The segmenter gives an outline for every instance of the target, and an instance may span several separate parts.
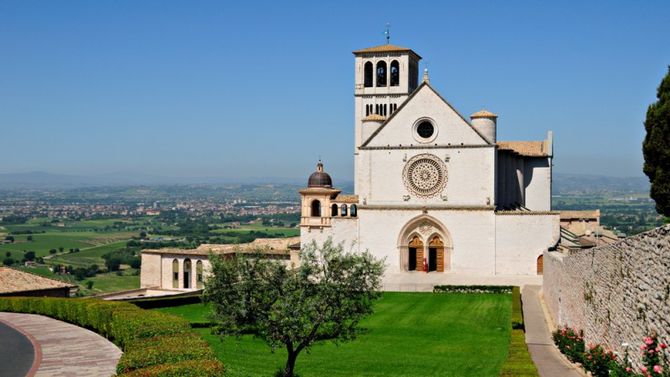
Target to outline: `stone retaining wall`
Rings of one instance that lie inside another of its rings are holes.
[[[634,363],[639,364],[641,360],[638,347],[642,342],[642,337],[654,331],[665,341],[670,341],[670,226],[667,225],[642,234],[624,239],[615,244],[564,254],[557,252],[545,252],[543,292],[550,313],[557,325],[566,325],[584,331],[586,342],[603,344],[623,355],[624,348],[621,343],[630,343],[629,353]]]

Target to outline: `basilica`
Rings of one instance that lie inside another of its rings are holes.
[[[288,266],[299,263],[299,250],[307,244],[321,244],[329,239],[350,251],[367,251],[385,260],[386,269],[383,288],[387,290],[430,290],[436,284],[508,284],[541,283],[543,252],[557,247],[561,234],[559,213],[551,210],[552,164],[553,150],[552,135],[549,131],[546,139],[537,141],[497,141],[497,115],[487,110],[478,111],[466,119],[431,85],[427,71],[419,75],[420,56],[412,49],[387,44],[354,51],[354,84],[355,112],[353,153],[355,170],[354,195],[342,194],[320,161],[301,191],[300,239],[259,239],[248,245],[202,245],[194,250],[174,249],[143,250],[142,254],[141,295],[153,295],[202,289],[209,267],[209,255],[218,254],[227,257],[261,250],[265,257],[284,261]]]
[[[537,141],[497,141],[497,115],[487,110],[477,111],[466,119],[431,85],[427,70],[419,80],[419,55],[411,49],[388,44],[354,51],[355,143],[354,147],[355,181],[354,195],[345,195],[334,185],[323,164],[319,162],[305,189],[301,190],[301,244],[321,243],[330,238],[350,250],[367,250],[387,262],[387,282],[399,281],[408,284],[427,279],[423,276],[434,275],[433,282],[448,281],[448,275],[490,278],[508,276],[536,276],[542,273],[542,252],[558,245],[560,235],[560,215],[551,211],[552,157],[553,153],[552,135],[549,131],[546,139]]]

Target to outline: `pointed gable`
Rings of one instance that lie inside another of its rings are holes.
[[[489,144],[472,126],[468,121],[464,118],[425,81],[382,125],[370,138],[363,143],[362,147],[409,145],[462,145],[485,145]],[[414,127],[420,119],[427,119],[434,125],[436,134],[429,143],[423,142],[415,136]]]

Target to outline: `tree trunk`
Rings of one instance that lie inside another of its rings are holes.
[[[295,364],[298,354],[297,352],[289,352],[284,372],[284,377],[293,377],[294,373],[294,368]]]

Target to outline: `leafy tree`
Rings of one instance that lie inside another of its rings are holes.
[[[88,280],[87,282],[86,280],[86,285],[87,289],[91,290],[93,288],[94,282],[90,280]]]
[[[26,241],[33,241],[33,237],[32,235],[28,235],[26,239],[28,240]]]
[[[657,95],[658,101],[650,105],[647,111],[645,123],[646,135],[643,144],[643,153],[645,161],[644,166],[644,173],[649,177],[651,184],[651,189],[650,196],[655,200],[657,212],[666,216],[670,216],[670,65],[669,70],[659,86],[657,90]]]
[[[53,248],[49,250],[49,253],[52,254],[52,255],[57,253],[57,250]]]
[[[8,242],[14,243],[15,239],[14,236],[9,235],[5,237],[5,241],[10,241]]]
[[[314,243],[301,251],[300,266],[291,270],[279,261],[264,259],[260,255],[227,259],[215,255],[209,256],[212,263],[212,276],[206,281],[204,297],[206,301],[211,302],[218,330],[221,335],[236,335],[250,331],[265,341],[273,350],[284,346],[289,354],[285,366],[278,374],[287,377],[293,376],[296,360],[301,351],[309,349],[315,342],[329,339],[338,342],[354,339],[359,331],[359,321],[365,316],[372,313],[372,302],[380,296],[379,289],[384,267],[383,261],[377,260],[369,253],[344,253],[341,247],[327,241],[320,250]]]
[[[110,271],[118,271],[120,267],[122,261],[120,258],[116,257],[112,257],[105,260],[105,264],[109,272]]]
[[[59,247],[58,249],[60,253],[63,253],[64,249],[63,247]]]
[[[147,237],[147,233],[145,231],[141,231],[139,234],[140,239],[146,239]]]
[[[12,253],[9,251],[7,251],[5,255],[7,256],[5,257],[11,257]]]
[[[33,251],[26,251],[24,255],[24,259],[28,261],[33,261],[35,258],[35,252]]]
[[[3,264],[6,266],[12,266],[15,262],[13,258],[9,257],[8,257],[3,260]]]

